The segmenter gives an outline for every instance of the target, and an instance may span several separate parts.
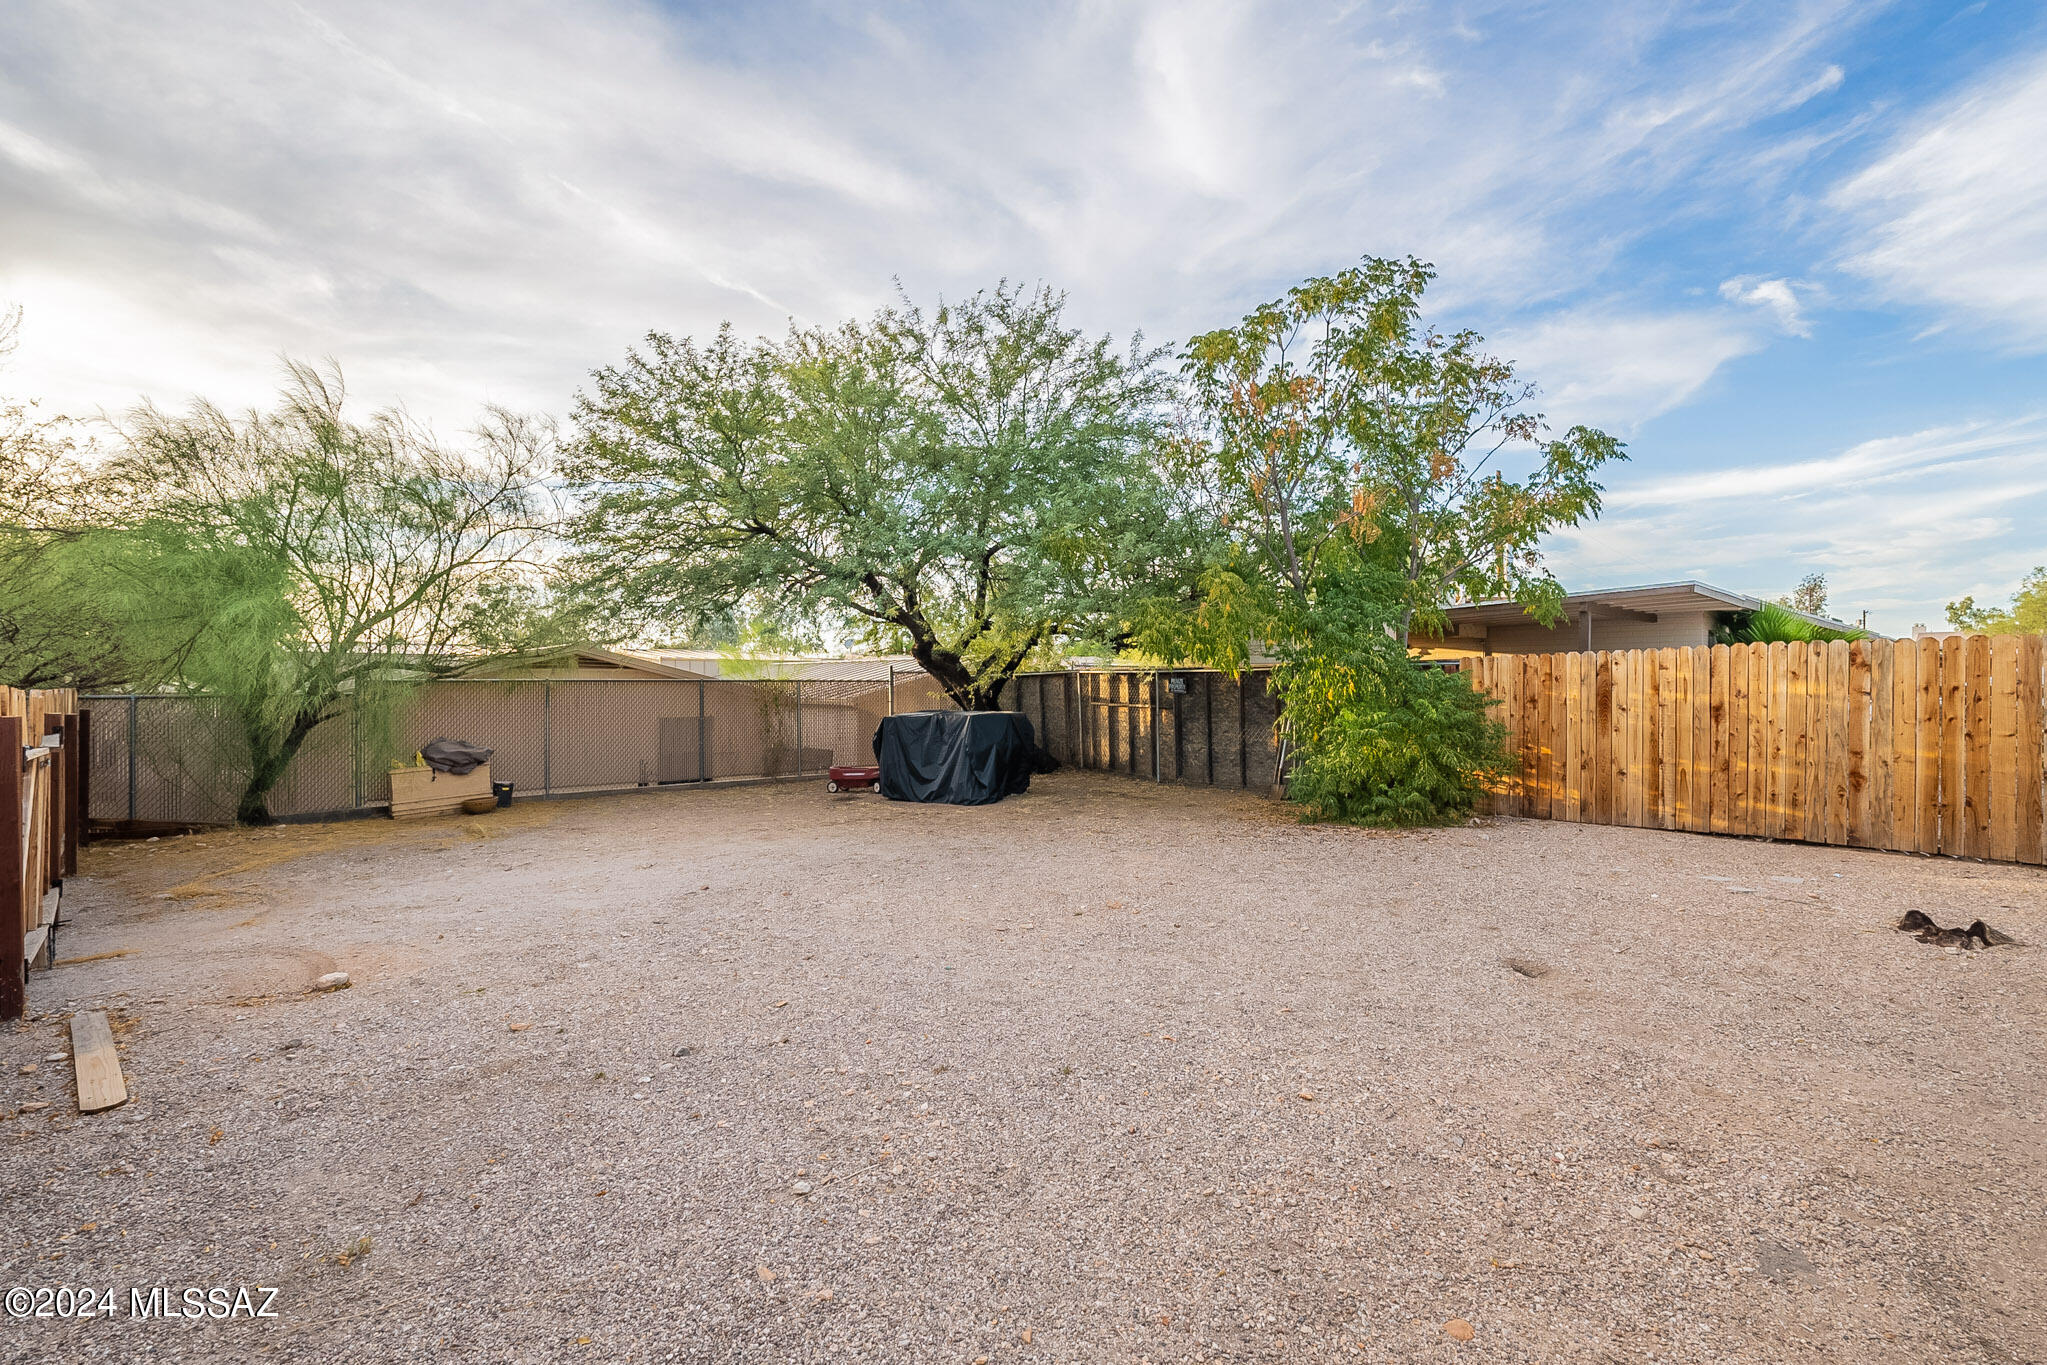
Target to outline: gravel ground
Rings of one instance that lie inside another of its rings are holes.
[[[1301,827],[1257,799],[1063,773],[992,809],[918,808],[796,785],[536,804],[476,819],[299,827],[90,848],[61,951],[88,960],[33,978],[31,1024],[0,1030],[1,1284],[113,1287],[114,1320],[0,1322],[8,1360],[974,1361],[2038,1361],[2047,1358],[2047,1016],[2042,949],[1945,952],[1888,928],[1906,908],[2047,942],[2041,871],[1675,834],[1517,821],[1407,834]],[[61,1021],[72,1008],[111,1011],[133,1099],[107,1115],[76,1115]],[[135,1322],[131,1286],[277,1285],[274,1320]],[[336,969],[352,989],[308,993]]]

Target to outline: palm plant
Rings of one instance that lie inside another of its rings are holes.
[[[1717,643],[1801,643],[1862,640],[1870,638],[1870,631],[1856,627],[1824,625],[1779,604],[1766,602],[1754,611],[1737,615],[1731,623],[1714,632]]]

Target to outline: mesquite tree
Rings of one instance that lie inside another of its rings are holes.
[[[998,709],[1005,686],[1035,649],[1056,641],[1120,639],[1136,600],[1153,592],[1176,553],[1174,516],[1152,450],[1167,381],[1135,340],[1126,352],[1064,326],[1062,296],[1004,285],[928,312],[908,303],[835,328],[793,329],[783,341],[742,341],[727,326],[707,345],[654,333],[619,366],[599,370],[575,409],[580,431],[566,469],[585,501],[576,525],[584,580],[627,623],[672,634],[737,612],[754,619],[805,620],[900,641],[961,708]]]

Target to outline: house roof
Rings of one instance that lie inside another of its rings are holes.
[[[1620,619],[1653,621],[1663,614],[1757,610],[1764,600],[1694,580],[1592,590],[1568,595],[1563,604],[1567,620],[1577,620],[1581,612],[1590,612],[1594,621]],[[1528,624],[1531,619],[1523,605],[1509,598],[1448,607],[1445,613],[1452,626]],[[1847,623],[1803,612],[1793,613],[1815,623],[1838,629]]]
[[[701,675],[643,656],[592,646],[530,650],[495,661],[493,667],[512,669],[557,666],[573,661],[574,666],[616,670],[657,678],[695,681]]]

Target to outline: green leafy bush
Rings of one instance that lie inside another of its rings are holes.
[[[1288,779],[1288,794],[1308,818],[1380,826],[1442,824],[1467,816],[1486,788],[1514,772],[1515,761],[1505,748],[1506,728],[1490,716],[1491,699],[1473,691],[1468,677],[1417,664],[1389,627],[1402,607],[1369,566],[1355,561],[1325,579],[1316,600],[1294,622],[1271,685],[1282,706],[1283,734],[1297,757]]]

